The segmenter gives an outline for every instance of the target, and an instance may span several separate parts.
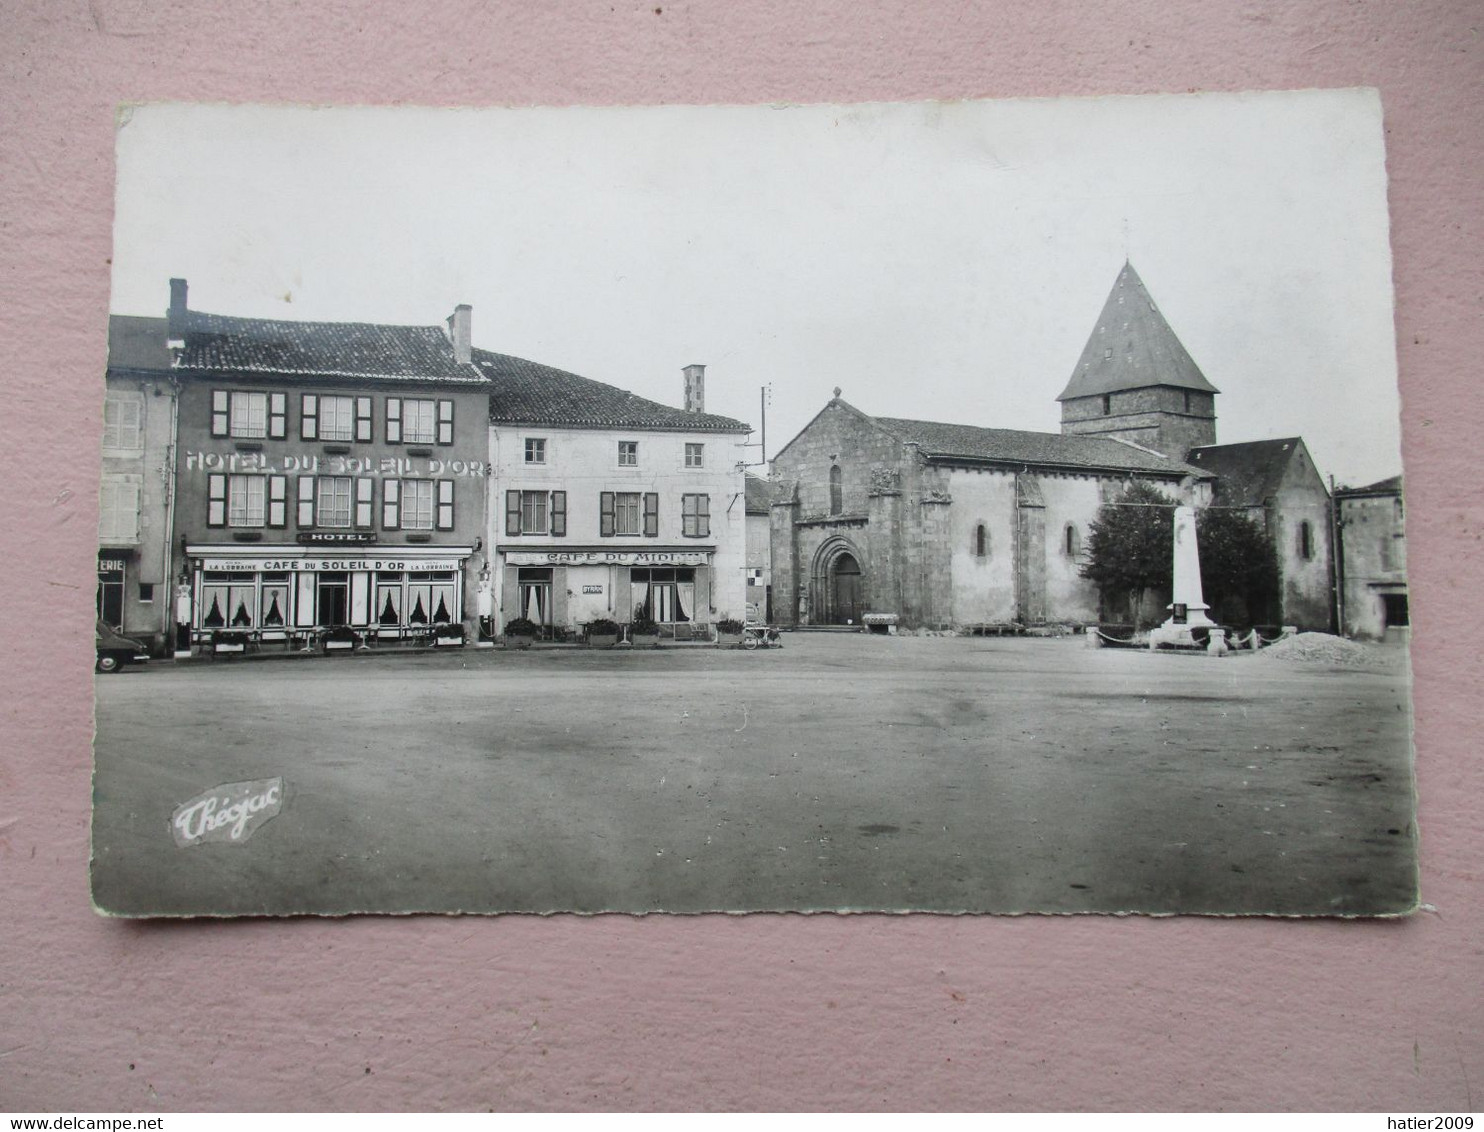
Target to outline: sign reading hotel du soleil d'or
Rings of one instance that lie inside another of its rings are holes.
[[[183,453],[186,471],[200,474],[213,472],[240,473],[252,472],[282,474],[383,476],[392,478],[420,476],[485,478],[491,469],[484,461],[433,457],[320,455],[314,454],[271,456],[261,452],[230,452],[224,453],[191,451]]]

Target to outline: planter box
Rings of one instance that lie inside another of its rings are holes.
[[[633,647],[643,649],[652,649],[658,647],[660,638],[657,634],[634,634],[631,638]]]
[[[525,650],[530,648],[532,644],[533,638],[522,635],[506,635],[503,639],[505,649]]]
[[[740,648],[742,643],[742,634],[721,633],[717,632],[717,645],[721,648]]]
[[[616,645],[618,638],[616,634],[606,634],[604,635],[589,635],[587,642],[588,646],[594,648],[610,648]]]
[[[356,647],[358,642],[354,639],[338,638],[333,638],[324,640],[324,648],[326,652],[335,651],[343,651],[352,650]]]

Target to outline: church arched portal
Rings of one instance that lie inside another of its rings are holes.
[[[822,546],[816,557],[813,581],[815,623],[844,625],[849,624],[859,625],[863,615],[867,612],[865,580],[859,551],[845,539],[837,538]]]

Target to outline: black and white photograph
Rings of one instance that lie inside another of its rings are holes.
[[[98,911],[125,918],[429,913],[878,912],[1399,917],[1418,907],[1405,521],[1382,105],[1374,89],[851,105],[413,108],[159,103],[120,109],[98,548],[92,893]]]

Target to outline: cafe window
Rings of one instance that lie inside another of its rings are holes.
[[[704,464],[704,445],[700,443],[685,443],[685,468],[702,468]]]
[[[282,393],[214,390],[212,397],[211,432],[213,436],[229,436],[240,439],[283,438],[286,432],[287,396]]]
[[[203,574],[201,606],[202,614],[201,627],[205,629],[242,630],[255,628],[258,624],[257,577],[251,572],[222,572],[208,571]]]
[[[527,438],[524,442],[524,454],[525,462],[529,464],[544,464],[546,460],[546,440],[541,438]]]
[[[104,478],[100,487],[99,539],[104,543],[133,542],[138,540],[140,501],[140,486],[136,483],[120,479]]]
[[[553,612],[552,597],[553,570],[546,567],[523,567],[518,569],[517,580],[517,595],[518,603],[516,616],[527,618],[536,625],[546,627],[552,625]]]
[[[664,625],[692,621],[695,615],[695,571],[694,567],[636,568],[630,570],[632,614],[634,620],[651,620]]]
[[[626,467],[636,467],[638,463],[638,441],[618,441],[618,465]]]
[[[139,451],[142,446],[142,426],[143,402],[136,396],[109,394],[106,398],[104,408],[104,426],[102,446],[105,450],[126,451]]]
[[[709,496],[704,494],[685,494],[682,498],[682,536],[692,538],[709,537]]]

